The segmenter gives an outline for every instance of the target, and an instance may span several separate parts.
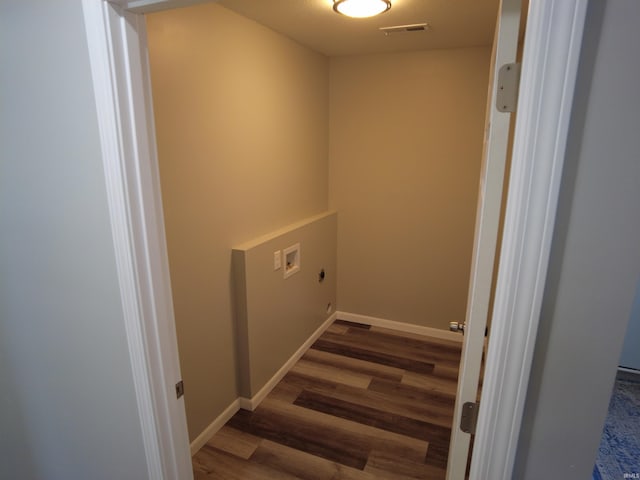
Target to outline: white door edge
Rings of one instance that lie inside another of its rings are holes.
[[[446,476],[447,480],[464,480],[472,435],[459,428],[465,403],[476,403],[489,308],[499,228],[505,172],[507,161],[512,114],[498,109],[496,105],[498,96],[500,80],[498,73],[503,65],[514,63],[517,55],[521,13],[521,0],[500,0],[494,45],[491,60],[485,126],[485,130],[475,226],[473,251],[465,319],[464,342],[461,357]]]
[[[515,460],[548,265],[567,139],[587,4],[587,0],[542,0],[530,3],[527,24],[508,198],[488,353],[470,475],[471,479],[511,480]]]
[[[175,385],[180,379],[180,372],[163,221],[157,158],[146,50],[146,35],[143,16],[132,14],[104,0],[83,0],[83,8],[97,112],[110,216],[129,352],[149,480],[193,479],[183,398],[176,399]]]
[[[471,470],[471,479],[507,480],[511,478],[533,350],[554,222],[575,77],[580,50],[587,0],[538,0],[530,6],[521,88],[505,229],[492,327],[478,427]],[[121,293],[126,309],[127,333],[150,479],[192,478],[183,402],[173,402],[181,408],[171,408],[172,387],[168,379],[175,373],[177,358],[175,342],[167,341],[166,322],[172,311],[145,317],[140,296],[142,291],[147,303],[166,309],[161,297],[169,283],[166,252],[153,254],[153,245],[164,245],[159,186],[151,173],[139,167],[140,157],[122,148],[121,139],[131,134],[120,122],[119,104],[128,104],[127,89],[116,88],[116,78],[128,84],[148,81],[147,59],[131,64],[128,56],[146,42],[146,32],[130,31],[123,39],[123,49],[112,50],[110,45],[111,29],[120,29],[108,15],[107,0],[83,0],[94,88],[100,121],[100,133],[118,265]],[[128,219],[136,217],[136,207],[124,187],[141,188],[141,184],[153,190],[150,202],[148,194],[138,197],[144,216],[153,216],[158,228],[145,231],[145,227],[128,225]],[[128,113],[153,136],[153,117],[148,109]],[[147,255],[147,272],[137,272],[136,253]],[[133,136],[133,151],[148,148],[140,145],[150,139]],[[140,172],[139,185],[130,186],[130,171]],[[149,351],[157,352],[161,361],[153,366],[148,356]],[[540,126],[539,130],[526,132],[524,124]],[[150,147],[151,162],[157,164],[154,145]],[[144,276],[135,273],[145,273],[156,280],[145,284]],[[542,237],[536,239],[528,238],[534,231]],[[510,323],[515,314],[522,322]],[[119,71],[124,64],[130,66],[126,72]],[[119,12],[122,24],[126,12]],[[175,323],[168,330],[175,332]],[[165,404],[170,408],[155,408]]]

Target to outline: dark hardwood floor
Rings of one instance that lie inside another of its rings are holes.
[[[319,480],[373,480],[444,479],[456,390],[461,343],[427,337],[338,320],[320,337],[253,413],[241,409],[193,458],[195,479],[247,480],[290,479]]]

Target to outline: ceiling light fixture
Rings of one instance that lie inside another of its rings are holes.
[[[334,0],[333,9],[337,12],[346,16],[357,18],[365,18],[374,16],[388,11],[391,7],[391,0]]]

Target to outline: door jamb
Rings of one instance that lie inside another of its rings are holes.
[[[166,245],[151,96],[144,16],[128,12],[118,5],[104,0],[82,0],[96,106],[109,211],[128,346],[149,480],[193,479],[184,401],[184,397],[176,398],[175,384],[181,379]]]
[[[499,72],[503,66],[516,61],[522,13],[522,0],[500,0],[491,57],[485,118],[485,130],[474,232],[473,248],[465,318],[464,340],[460,362],[446,474],[446,480],[463,480],[466,472],[471,443],[471,435],[468,429],[456,428],[462,423],[464,404],[477,402],[482,359],[484,355],[485,335],[488,320],[492,281],[497,254],[500,218],[508,153],[509,135],[513,114],[502,110],[497,105],[499,93],[494,86],[500,84]]]
[[[82,0],[97,109],[110,215],[127,336],[149,476],[155,479],[193,478],[183,399],[174,399],[173,385],[180,378],[163,220],[143,16],[102,0]],[[547,270],[585,16],[587,0],[539,0],[531,3],[528,17],[521,84],[500,263],[481,406],[471,468],[471,478],[511,479]],[[164,1],[148,0],[150,10]]]
[[[527,22],[508,196],[488,352],[470,475],[472,479],[511,480],[518,442],[545,285],[571,113],[587,5],[587,0],[546,0],[530,2]]]

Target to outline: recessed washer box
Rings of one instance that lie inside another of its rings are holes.
[[[296,244],[284,249],[283,254],[285,264],[284,273],[284,277],[285,279],[296,273],[300,270],[300,243],[296,243]]]

